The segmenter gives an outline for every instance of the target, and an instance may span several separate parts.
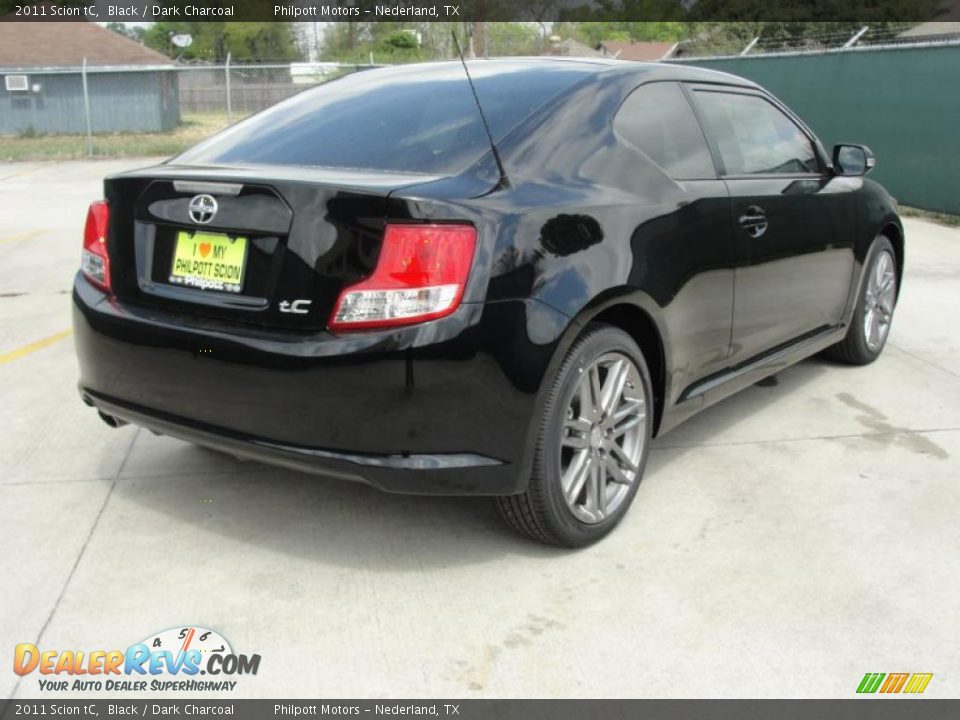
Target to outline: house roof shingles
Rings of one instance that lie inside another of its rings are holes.
[[[665,58],[675,46],[675,42],[635,42],[613,41],[602,41],[597,48],[607,56],[623,60],[636,61],[656,61]]]
[[[571,57],[603,57],[603,53],[590,47],[585,44],[573,39],[566,39],[552,43],[545,54],[556,56]]]
[[[89,66],[170,65],[171,58],[92,22],[0,22],[0,67],[15,68],[78,66],[86,59]]]
[[[934,38],[944,36],[960,36],[960,22],[927,22],[918,24],[906,31],[899,34],[898,38],[904,39],[927,38]]]

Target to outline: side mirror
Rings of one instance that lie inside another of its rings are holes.
[[[841,176],[863,176],[874,168],[876,161],[872,151],[866,145],[838,144],[833,147],[833,165],[837,174]]]

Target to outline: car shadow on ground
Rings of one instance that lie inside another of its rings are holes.
[[[273,468],[253,462],[248,462],[166,438],[156,438],[141,429],[110,501],[141,506],[146,523],[173,524],[169,531],[182,532],[185,524],[205,533],[214,533],[231,542],[206,544],[242,553],[247,544],[284,555],[321,563],[374,570],[409,571],[484,563],[509,555],[550,559],[573,551],[542,546],[513,533],[500,518],[493,501],[487,498],[433,497],[387,494],[361,484]],[[775,386],[753,386],[708,409],[684,424],[681,444],[673,442],[680,429],[654,441],[645,481],[709,441],[712,436],[751,416],[756,411],[782,401],[829,372],[843,371],[843,367],[821,358],[812,358],[779,373]],[[630,517],[643,512],[642,503],[635,503],[619,533],[629,532]],[[160,520],[149,516],[162,513]]]

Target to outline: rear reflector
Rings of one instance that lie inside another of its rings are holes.
[[[81,266],[82,273],[92,282],[108,292],[111,288],[110,279],[110,265],[106,242],[109,219],[109,209],[106,201],[100,200],[92,203],[89,207],[85,225]]]
[[[379,258],[374,273],[360,282],[344,289],[335,306],[329,322],[332,331],[371,329],[411,324],[444,317],[455,311],[461,301],[473,258],[476,242],[476,231],[471,225],[387,225]]]

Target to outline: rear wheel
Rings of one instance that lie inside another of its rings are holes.
[[[608,325],[591,325],[574,344],[552,382],[543,412],[529,487],[524,494],[497,498],[502,515],[513,528],[541,542],[577,548],[598,541],[616,526],[629,508],[643,473],[650,443],[652,422],[651,383],[647,366],[638,345],[624,332]]]
[[[824,351],[828,357],[850,364],[863,365],[871,363],[881,354],[889,334],[897,297],[897,271],[896,256],[890,240],[882,235],[877,237],[870,249],[856,307],[846,337],[840,342]]]

